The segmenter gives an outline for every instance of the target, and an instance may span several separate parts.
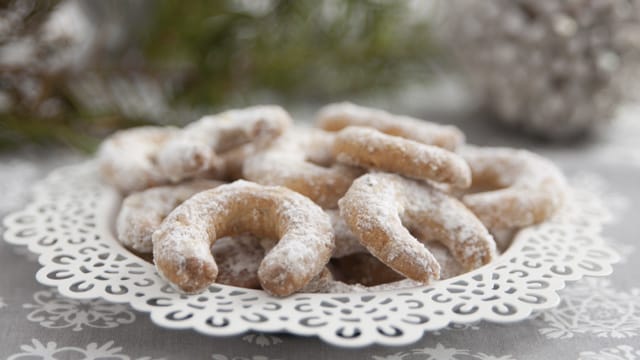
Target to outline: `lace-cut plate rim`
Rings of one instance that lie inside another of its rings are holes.
[[[424,332],[442,329],[451,323],[466,324],[482,320],[505,323],[523,320],[534,312],[556,306],[559,302],[558,292],[566,283],[587,276],[606,276],[612,272],[612,265],[620,258],[605,242],[601,235],[602,227],[612,217],[600,198],[587,190],[575,188],[570,192],[565,206],[552,220],[519,232],[510,248],[496,261],[481,268],[428,286],[376,292],[339,294],[296,294],[286,298],[274,298],[261,291],[214,284],[202,294],[188,296],[180,294],[159,277],[153,266],[122,247],[114,236],[114,222],[121,200],[120,195],[100,181],[95,160],[56,170],[34,188],[34,199],[24,210],[8,215],[4,220],[6,242],[27,247],[39,256],[41,267],[35,276],[39,282],[56,288],[64,296],[80,299],[100,297],[112,302],[127,303],[137,310],[150,313],[152,321],[162,327],[174,329],[193,329],[204,334],[215,336],[237,335],[248,331],[279,332],[318,337],[331,344],[346,347],[359,347],[372,344],[405,345],[419,340]]]

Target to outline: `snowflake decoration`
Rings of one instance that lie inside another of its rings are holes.
[[[453,360],[459,358],[460,355],[468,355],[469,351],[468,350],[444,347],[442,344],[438,343],[435,348],[428,348],[428,347],[417,349],[412,350],[412,354],[425,355],[427,356],[427,359],[440,359]]]
[[[24,304],[23,307],[29,309],[34,309],[26,316],[29,321],[37,322],[43,327],[56,329],[59,328],[72,328],[73,331],[80,331],[85,326],[96,328],[112,328],[120,325],[133,323],[135,316],[128,307],[122,304],[112,303],[101,299],[81,300],[71,299],[61,296],[58,292],[45,290],[34,293],[34,300],[37,304]]]
[[[431,348],[429,347],[413,349],[407,352],[399,352],[394,354],[383,356],[373,356],[372,359],[377,360],[406,360],[410,359],[431,360],[460,360],[464,359],[487,360],[516,360],[510,355],[500,356],[496,356],[483,353],[474,353],[469,350],[465,349],[450,348],[446,347],[439,342],[435,347]]]
[[[619,292],[611,288],[610,281],[603,279],[588,278],[583,281],[573,285],[569,291],[564,291],[561,302],[557,308],[542,313],[538,320],[544,322],[546,326],[539,329],[540,333],[551,339],[564,339],[571,338],[578,334],[594,334],[599,337],[616,338],[626,338],[637,336],[640,331],[640,289],[632,289],[628,292]]]
[[[102,345],[95,343],[89,343],[85,348],[69,346],[63,347],[58,347],[57,343],[53,342],[48,342],[45,344],[36,339],[32,339],[32,344],[19,346],[22,352],[11,355],[7,360],[17,360],[28,359],[33,360],[40,359],[45,360],[54,359],[69,358],[89,360],[102,360],[106,359],[115,360],[131,360],[131,357],[121,353],[122,347],[114,347],[114,342],[110,341]],[[137,358],[137,360],[151,360],[150,356],[149,357]]]
[[[640,358],[640,350],[634,349],[633,347],[626,345],[618,345],[620,346],[609,348],[603,349],[597,352],[589,351],[584,351],[579,354],[578,360],[634,360]]]
[[[242,337],[242,340],[262,347],[266,347],[282,343],[282,339],[278,337],[271,335],[260,333],[251,333]]]
[[[280,360],[282,359],[270,358],[266,356],[258,355],[257,355],[249,357],[236,356],[230,357],[227,356],[222,354],[212,354],[211,358],[214,360]]]

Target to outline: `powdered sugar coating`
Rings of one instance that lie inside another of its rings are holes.
[[[484,189],[489,188],[493,190],[463,195],[462,200],[482,221],[490,229],[504,229],[524,227],[541,222],[551,217],[562,204],[566,190],[566,181],[560,170],[550,161],[529,151],[507,148],[473,147],[464,147],[460,152],[471,167],[474,187]]]
[[[124,199],[116,221],[116,232],[118,240],[125,246],[141,253],[150,253],[153,247],[151,237],[152,233],[158,228],[164,218],[176,207],[193,195],[201,191],[219,186],[223,182],[201,179],[203,180],[195,180],[176,185],[171,185],[156,187],[131,194]]]
[[[246,159],[243,169],[243,174],[246,179],[267,185],[279,185],[287,187],[306,196],[324,208],[337,208],[337,202],[345,193],[355,178],[362,174],[364,170],[341,164],[336,164],[331,152],[331,148],[335,135],[318,129],[306,128],[292,128],[272,144],[269,148]]]
[[[202,291],[216,279],[218,269],[209,249],[210,244],[220,237],[250,233],[260,238],[279,239],[278,243],[267,253],[260,265],[258,273],[262,287],[272,295],[286,296],[302,288],[316,275],[321,272],[330,257],[334,247],[334,241],[330,222],[323,210],[307,198],[286,188],[273,186],[263,186],[242,180],[238,181],[196,194],[174,210],[162,223],[160,227],[153,235],[153,251],[157,269],[166,278],[184,292],[191,293]]]
[[[395,173],[409,177],[446,183],[459,188],[467,188],[471,183],[471,172],[466,162],[458,154],[433,146],[427,145],[399,137],[385,134],[371,128],[361,127],[347,127],[337,134],[333,147],[333,151],[338,161],[348,164]]]
[[[495,242],[481,222],[463,205],[456,199],[426,184],[407,179],[394,174],[380,173],[371,173],[363,176],[356,180],[339,204],[341,215],[360,241],[371,253],[393,269],[413,280],[426,283],[436,280],[440,277],[441,269],[433,254],[408,231],[418,234],[422,240],[433,239],[443,243],[462,266],[468,271],[488,263],[496,257]]]
[[[174,181],[192,177],[208,170],[216,163],[218,154],[225,152],[237,147],[251,142],[260,143],[267,143],[282,134],[292,123],[290,115],[280,106],[264,105],[235,110],[231,110],[215,115],[206,116],[188,125],[180,131],[179,135],[170,141],[163,147],[158,156],[158,163],[164,173]]]
[[[169,179],[157,164],[157,154],[164,144],[177,136],[179,129],[171,127],[161,127],[146,126],[118,131],[102,142],[98,152],[101,174],[107,182],[123,193],[128,193],[168,183]]]
[[[316,122],[317,126],[329,131],[338,131],[348,126],[363,126],[375,128],[384,133],[402,137],[422,143],[436,146],[451,150],[454,150],[464,143],[465,138],[463,133],[457,128],[453,126],[436,124],[423,120],[406,116],[391,114],[385,111],[361,106],[346,102],[329,104],[322,108],[318,113]]]

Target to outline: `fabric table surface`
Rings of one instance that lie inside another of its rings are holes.
[[[418,343],[401,347],[372,346],[360,349],[342,349],[324,343],[316,338],[277,334],[249,333],[231,337],[208,337],[190,330],[178,331],[163,329],[153,324],[147,314],[137,312],[126,305],[110,303],[99,299],[82,301],[65,298],[51,288],[39,284],[34,277],[39,267],[36,257],[25,249],[0,242],[0,359],[194,359],[239,360],[312,359],[502,359],[640,359],[640,262],[636,261],[638,232],[635,227],[640,211],[640,107],[628,106],[611,128],[588,140],[563,145],[539,143],[476,119],[451,119],[466,132],[469,142],[481,145],[521,147],[531,149],[554,160],[571,180],[587,182],[604,197],[614,216],[614,222],[606,226],[604,235],[622,256],[622,261],[614,266],[614,274],[605,278],[588,278],[571,284],[561,292],[561,302],[558,307],[535,315],[527,320],[512,324],[495,324],[483,322],[471,325],[455,326],[436,332],[426,333]],[[0,154],[0,217],[19,209],[29,201],[29,186],[58,166],[84,161],[84,157],[66,150],[40,150],[32,149]]]

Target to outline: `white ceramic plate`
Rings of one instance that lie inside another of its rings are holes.
[[[510,248],[495,262],[474,271],[424,287],[371,293],[323,294],[297,294],[283,299],[272,297],[261,291],[218,285],[211,286],[204,294],[189,296],[178,294],[159,277],[153,266],[124,249],[114,238],[114,222],[121,200],[119,193],[100,182],[95,161],[90,161],[82,164],[59,169],[35,187],[33,200],[24,210],[11,214],[4,219],[6,242],[28,246],[29,250],[38,254],[41,267],[36,276],[39,282],[56,287],[60,293],[71,298],[103,298],[110,301],[129,304],[137,310],[149,312],[154,323],[165,328],[188,329],[215,336],[239,334],[250,330],[318,336],[328,343],[348,347],[364,346],[373,343],[395,345],[409,344],[421,338],[424,332],[442,329],[450,323],[470,323],[482,320],[505,323],[520,321],[530,316],[534,311],[551,308],[559,303],[558,291],[568,282],[586,276],[603,276],[612,273],[611,264],[618,260],[616,253],[607,246],[600,234],[608,213],[597,196],[580,189],[572,190],[566,205],[552,221],[520,231]]]

